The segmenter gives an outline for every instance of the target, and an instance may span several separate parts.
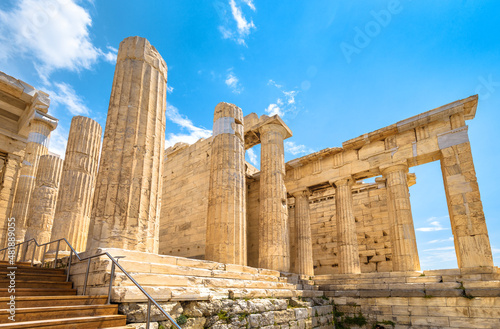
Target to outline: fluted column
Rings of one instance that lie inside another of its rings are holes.
[[[145,38],[130,37],[121,42],[119,49],[103,142],[102,154],[96,183],[87,250],[103,247],[110,247],[158,253],[159,218],[162,177],[161,170],[161,161],[163,157],[165,134],[165,125],[167,66],[158,52]]]
[[[358,246],[356,225],[353,208],[352,189],[353,179],[349,176],[331,182],[336,189],[335,195],[336,207],[337,244],[338,245],[339,271],[340,274],[347,274],[360,273],[359,250]]]
[[[40,157],[36,178],[36,184],[33,191],[29,208],[25,240],[35,238],[39,244],[50,242],[52,228],[60,182],[63,165],[63,160],[57,156],[51,155],[44,155]],[[39,252],[36,258],[39,259],[40,254]]]
[[[242,110],[235,105],[222,102],[216,106],[214,115],[213,140],[212,144],[209,191],[205,259],[224,263],[246,265],[247,248],[246,243],[246,204],[245,181],[245,157]]]
[[[283,141],[286,135],[286,131],[283,126],[276,124],[268,124],[260,127],[261,151],[260,199],[259,244],[259,267],[264,268],[287,272],[290,267],[289,243],[288,228],[288,215],[286,189],[284,182],[285,173],[284,150]]]
[[[411,205],[407,179],[408,167],[406,164],[397,164],[381,168],[381,172],[386,179],[387,192],[388,212],[391,230],[392,254],[393,271],[419,271],[420,267],[414,226],[411,211]]]
[[[312,248],[312,240],[310,218],[309,200],[310,192],[306,188],[305,190],[300,190],[289,192],[295,197],[295,214],[294,218],[297,246],[297,256],[295,262],[295,269],[299,275],[300,274],[310,276],[314,275],[313,255]]]
[[[102,129],[100,125],[95,121],[89,118],[81,116],[75,116],[72,120],[67,144],[64,164],[60,187],[60,192],[54,217],[54,224],[52,228],[52,240],[66,238],[77,252],[85,251],[90,220],[90,215],[95,186],[101,141]],[[62,250],[68,250],[64,244]]]
[[[471,150],[470,142],[466,142],[460,144],[448,147],[441,150],[442,157],[441,162],[441,166],[452,231],[454,236],[455,250],[459,268],[487,266],[494,266],[491,247],[476,175]]]
[[[31,195],[35,184],[36,174],[40,156],[48,154],[49,134],[57,127],[57,120],[52,117],[37,110],[36,109],[31,120],[29,128],[28,142],[25,150],[25,154],[20,171],[14,203],[10,217],[14,217],[16,224],[16,242],[23,242],[26,230],[26,223]]]

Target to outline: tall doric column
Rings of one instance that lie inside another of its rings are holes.
[[[158,52],[146,39],[138,37],[130,37],[121,42],[119,49],[103,142],[101,161],[96,183],[87,250],[103,247],[110,247],[157,253],[158,249],[159,220],[162,177],[161,162],[164,153],[167,66]]]
[[[309,198],[310,194],[309,190],[305,189],[301,190],[293,191],[289,192],[295,197],[295,216],[294,220],[297,245],[297,256],[295,262],[295,269],[299,275],[300,274],[310,276],[314,275],[313,255],[312,248],[312,240],[310,220]]]
[[[59,195],[52,230],[52,240],[66,238],[77,252],[85,251],[89,227],[91,207],[94,193],[101,142],[102,130],[101,126],[96,122],[89,118],[81,116],[75,116],[72,120],[67,144]]]
[[[393,271],[419,271],[420,267],[414,226],[412,216],[410,198],[407,179],[408,167],[406,164],[396,164],[381,168],[381,172],[386,179],[388,211],[390,226],[392,249],[392,255]]]
[[[246,265],[247,248],[246,243],[246,204],[245,181],[245,157],[242,110],[235,105],[222,102],[216,106],[214,115],[213,140],[212,144],[209,191],[205,259],[224,263]]]
[[[331,182],[336,189],[335,195],[336,207],[337,245],[338,243],[339,267],[339,274],[347,274],[360,273],[359,250],[358,245],[356,225],[353,208],[352,188],[353,181],[352,177],[348,176]]]
[[[440,136],[438,140],[441,148],[441,167],[444,183],[449,213],[459,268],[486,266],[494,266],[489,238],[475,170],[472,156],[470,143],[468,140],[467,129],[462,115],[457,115],[450,117],[453,130],[448,136]]]
[[[284,150],[284,146],[283,141],[287,133],[286,129],[282,126],[277,124],[268,124],[260,127],[261,151],[260,199],[259,244],[259,267],[281,271],[285,272],[289,271],[290,264],[289,247],[288,224],[288,215],[286,189],[284,182],[285,173]]]
[[[21,242],[24,240],[29,204],[32,192],[35,185],[35,180],[40,156],[47,154],[48,150],[49,138],[50,133],[57,127],[58,120],[42,112],[35,110],[29,128],[28,142],[25,150],[25,154],[20,172],[17,188],[11,215],[16,221],[16,241]]]
[[[61,176],[63,165],[63,160],[57,156],[51,155],[44,155],[40,157],[36,178],[36,183],[29,206],[26,235],[24,240],[35,238],[40,245],[51,241],[51,234],[53,223]]]

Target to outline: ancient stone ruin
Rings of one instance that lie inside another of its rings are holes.
[[[458,100],[347,141],[340,147],[329,148],[284,163],[284,140],[293,136],[290,129],[279,116],[259,116],[226,102],[215,105],[213,136],[190,145],[181,142],[164,151],[167,65],[156,49],[145,38],[129,37],[120,45],[101,149],[102,127],[90,118],[73,117],[64,161],[47,151],[50,136],[58,120],[48,115],[49,95],[0,71],[0,229],[0,244],[7,247],[8,218],[16,219],[16,240],[20,242],[34,238],[41,244],[65,237],[82,256],[106,251],[120,259],[120,264],[185,328],[479,328],[500,328],[500,270],[494,266],[466,125],[476,115],[478,96]],[[440,162],[459,268],[421,271],[409,192],[416,179],[408,168],[435,161]],[[89,263],[73,261],[69,277],[78,294],[95,296],[108,295],[108,283],[113,275],[111,298],[132,327],[145,328],[147,299],[122,272],[112,272],[110,259],[103,257]],[[23,254],[34,263],[64,255],[56,265],[66,266],[68,247],[52,245],[47,250]],[[245,150],[261,144],[260,171],[245,161]],[[160,312],[152,311],[153,328],[168,328],[172,325]],[[373,184],[362,180],[375,177]],[[90,276],[84,276],[88,265]]]

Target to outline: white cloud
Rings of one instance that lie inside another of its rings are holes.
[[[433,232],[437,231],[448,230],[448,228],[443,227],[440,222],[438,218],[434,217],[432,217],[427,220],[427,223],[428,221],[430,226],[426,227],[417,228],[416,231],[427,232]],[[448,218],[447,215],[446,218]]]
[[[231,89],[233,93],[238,94],[240,94],[243,90],[243,88],[240,83],[238,78],[237,77],[234,73],[232,68],[228,70],[228,73],[225,80],[225,84]]]
[[[174,89],[173,87],[169,86],[167,86],[167,93],[169,93],[169,94],[173,93]]]
[[[452,241],[454,240],[453,237],[450,237],[446,239],[442,239],[432,240],[427,242],[428,244],[432,244],[446,242]]]
[[[429,249],[425,249],[424,252],[435,251],[440,251],[455,250],[455,247],[453,246],[449,246],[445,247],[441,247]]]
[[[166,118],[178,125],[183,129],[187,130],[189,132],[186,134],[181,133],[179,134],[169,133],[165,142],[165,147],[169,147],[174,145],[179,142],[183,142],[185,143],[192,144],[202,138],[208,138],[212,136],[212,131],[204,128],[197,127],[193,124],[191,120],[185,116],[180,114],[178,109],[174,106],[169,104],[167,106],[166,114]]]
[[[284,144],[285,152],[291,153],[293,155],[297,155],[309,153],[315,152],[313,150],[309,148],[304,145],[298,145],[294,143],[296,142],[290,141],[285,141]]]
[[[257,155],[253,149],[249,149],[246,151],[249,158],[249,162],[255,166],[257,167],[259,166],[258,159]]]
[[[254,11],[256,10],[256,8],[253,2],[253,0],[243,0],[244,3],[248,6]]]
[[[50,136],[49,147],[49,151],[58,155],[64,160],[67,143],[67,139],[68,133],[61,125],[58,125],[58,126],[55,130],[51,132]]]
[[[223,25],[219,26],[219,31],[221,32],[223,39],[230,39],[235,41],[241,45],[246,45],[245,40],[248,37],[252,30],[256,28],[255,24],[254,24],[252,19],[248,20],[243,14],[242,7],[237,4],[235,0],[229,0],[229,4],[231,11],[232,20],[228,19],[226,9],[221,15],[224,21]],[[252,0],[242,0],[243,3],[249,7],[253,11],[257,10]],[[236,23],[236,30],[234,30],[234,23]]]
[[[72,86],[66,83],[53,83],[57,89],[53,91],[48,91],[52,102],[52,106],[56,106],[58,107],[62,106],[66,109],[73,115],[87,115],[91,112],[84,103],[83,99],[79,96],[76,93]]]
[[[286,113],[296,111],[296,100],[295,98],[299,92],[294,90],[287,91],[282,89],[285,88],[271,79],[268,81],[268,85],[276,87],[280,91],[284,97],[284,102],[281,97],[277,98],[276,102],[269,105],[264,111],[269,115],[273,115],[277,114],[281,117],[285,116]]]
[[[0,53],[0,60],[22,56],[33,60],[35,68],[43,80],[48,84],[48,79],[52,71],[59,69],[65,69],[73,71],[79,71],[83,69],[89,69],[101,58],[113,64],[116,60],[116,49],[108,46],[108,51],[104,51],[94,46],[89,35],[89,30],[92,20],[87,10],[77,4],[75,0],[20,0],[10,11],[0,11],[0,42],[3,49]]]
[[[284,114],[283,110],[276,104],[270,104],[265,110],[266,113],[271,116],[278,114],[281,118]]]

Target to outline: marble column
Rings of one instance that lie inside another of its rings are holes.
[[[97,122],[89,118],[81,116],[76,116],[72,118],[68,139],[60,187],[60,192],[54,217],[54,224],[52,228],[52,240],[66,238],[77,252],[86,251],[87,236],[89,228],[91,207],[94,193],[102,134],[102,128]],[[70,251],[64,244],[61,250]]]
[[[335,194],[336,208],[337,243],[338,245],[339,274],[349,274],[360,273],[359,250],[358,245],[356,224],[354,214],[353,206],[352,189],[353,179],[349,176],[331,182],[334,186],[336,190]]]
[[[268,124],[260,127],[261,151],[260,197],[259,243],[259,267],[281,271],[288,272],[290,267],[287,197],[286,188],[284,182],[285,172],[284,149],[283,141],[286,135],[286,130],[283,126],[276,124]]]
[[[312,239],[310,217],[309,200],[310,192],[306,189],[289,192],[295,197],[295,213],[294,220],[297,245],[295,265],[295,270],[298,274],[310,276],[314,275],[313,255],[312,248]]]
[[[44,155],[40,157],[36,178],[36,184],[34,188],[29,206],[26,235],[25,236],[25,241],[29,240],[33,238],[40,244],[46,243],[51,241],[51,234],[56,205],[63,166],[63,161],[59,156],[51,155]],[[40,249],[36,258],[38,260],[43,249]],[[27,256],[31,257],[30,252]]]
[[[386,179],[387,198],[388,208],[388,215],[391,229],[390,229],[392,249],[392,257],[393,271],[419,271],[420,267],[415,232],[412,215],[410,198],[407,179],[408,167],[406,164],[396,164],[380,168],[383,175]]]
[[[158,52],[146,39],[138,37],[129,37],[120,43],[105,129],[100,164],[96,184],[87,245],[87,250],[94,250],[100,247],[117,248],[158,253],[160,201],[162,188],[161,162],[163,158],[165,135],[165,125],[167,66]]]
[[[455,250],[459,268],[487,266],[494,266],[489,238],[481,199],[471,151],[470,142],[466,142],[441,149],[441,167],[452,230],[454,236]]]
[[[16,193],[13,206],[10,217],[14,217],[16,222],[16,239],[17,243],[24,241],[24,237],[26,232],[26,223],[31,196],[35,183],[36,174],[40,156],[48,154],[49,135],[57,126],[57,119],[37,110],[35,110],[29,126],[29,131],[28,140],[18,180]]]
[[[211,157],[207,223],[205,259],[224,263],[246,265],[247,261],[246,230],[246,204],[245,181],[245,157],[242,109],[234,105],[222,102],[216,106],[214,115],[213,136]]]

